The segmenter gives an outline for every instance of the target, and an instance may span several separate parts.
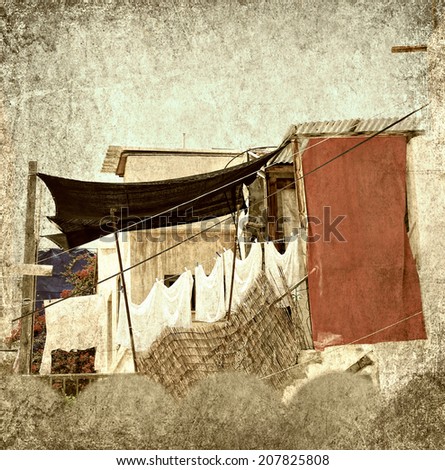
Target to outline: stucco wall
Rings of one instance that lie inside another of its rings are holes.
[[[217,223],[217,219],[205,221],[205,222],[169,228],[123,234],[124,239],[128,240],[131,266],[138,263],[167,249],[168,251],[145,263],[131,270],[126,277],[131,280],[131,300],[136,303],[142,302],[148,294],[156,279],[163,279],[167,276],[179,275],[187,268],[193,272],[197,263],[202,264],[207,274],[209,274],[215,262],[216,252],[221,253],[224,248],[233,248],[233,239],[234,227],[230,216],[224,216],[220,218],[223,223],[172,250],[168,249],[185,239]],[[154,181],[187,176],[214,171],[229,165],[244,163],[245,158],[233,158],[233,156],[212,155],[202,156],[184,156],[172,154],[159,156],[153,155],[140,155],[127,157],[124,178],[124,182]]]
[[[197,263],[201,263],[208,276],[215,263],[215,258],[226,249],[233,248],[234,225],[229,223],[224,223],[184,243],[177,248],[170,250],[135,268],[130,271],[131,285],[131,300],[135,303],[140,303],[145,299],[157,278],[161,280],[166,276],[179,275],[187,268],[194,274],[194,270]],[[129,232],[129,244],[131,248],[131,263],[135,264],[166,250],[187,238],[216,223],[215,219],[201,223],[193,224],[171,228],[152,230],[149,235],[145,232]]]
[[[125,182],[138,182],[157,181],[174,178],[182,177],[219,170],[230,164],[240,164],[244,162],[245,158],[238,158],[219,156],[215,157],[209,156],[190,156],[184,157],[180,155],[142,156],[128,156],[125,168],[125,174],[124,178]]]
[[[445,365],[444,357],[445,343],[444,335],[445,327],[445,273],[444,264],[445,242],[444,210],[445,204],[445,110],[444,105],[445,75],[444,67],[445,55],[445,23],[442,23],[428,42],[429,76],[429,96],[428,119],[429,127],[426,135],[412,139],[408,147],[407,160],[407,187],[409,216],[411,228],[410,233],[410,243],[416,260],[420,281],[424,314],[428,337],[427,341],[414,341],[407,343],[384,343],[376,345],[375,349],[379,364],[381,385],[383,389],[389,392],[400,386],[410,378],[413,373],[429,370],[443,372]]]
[[[11,247],[5,262],[20,262],[23,255],[24,208],[27,161],[35,158],[41,171],[68,177],[99,180],[102,160],[109,145],[152,147],[182,147],[184,132],[187,148],[244,148],[261,145],[277,145],[290,123],[298,121],[399,115],[426,101],[426,54],[390,54],[391,45],[425,43],[431,31],[430,2],[385,0],[373,2],[362,0],[168,0],[164,1],[112,0],[5,0],[0,10],[0,23],[3,41],[0,53],[5,132],[10,142],[4,157],[2,179],[15,182],[1,205],[8,224],[2,224],[2,240]],[[3,309],[0,339],[6,332],[9,319],[17,313],[17,305],[10,301]],[[43,189],[39,205],[45,215],[53,210],[49,195]],[[17,284],[12,279],[4,289],[11,291],[2,297],[12,299]]]

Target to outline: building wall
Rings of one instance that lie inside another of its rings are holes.
[[[445,74],[444,70],[445,52],[445,24],[443,21],[428,43],[429,75],[429,96],[428,119],[429,127],[426,135],[417,137],[411,140],[408,146],[407,163],[407,176],[408,204],[410,224],[410,243],[415,257],[419,275],[422,294],[422,300],[428,337],[427,341],[415,341],[407,343],[384,343],[377,345],[375,350],[378,358],[382,388],[388,392],[408,381],[412,374],[427,371],[443,371],[445,366],[444,354],[445,346],[444,332],[445,328],[445,272],[444,268],[445,238],[444,216],[445,198],[445,110],[444,106]]]
[[[245,157],[233,158],[236,154],[228,156],[185,156],[177,155],[166,155],[154,156],[150,155],[144,156],[140,155],[127,157],[127,161],[125,167],[125,182],[136,182],[157,181],[188,176],[215,171],[223,168],[227,165],[239,164],[244,163]]]
[[[130,253],[130,263],[133,265],[151,257],[156,257],[131,270],[127,275],[131,280],[131,300],[135,303],[141,303],[148,294],[156,279],[162,280],[165,276],[180,275],[186,268],[193,271],[197,263],[202,264],[208,275],[213,266],[217,252],[221,253],[224,249],[233,248],[233,240],[234,228],[230,215],[219,219],[228,221],[172,249],[168,249],[189,237],[217,223],[217,219],[206,221],[202,223],[190,224],[169,228],[127,233],[123,235],[128,242]],[[182,156],[178,154],[156,156],[151,155],[143,156],[128,156],[125,168],[124,181],[128,183],[153,181],[181,177],[223,169],[227,164],[241,164],[244,160],[240,158],[233,160],[233,155],[227,156],[216,155],[200,156]],[[156,256],[166,250],[166,253]]]
[[[182,147],[184,133],[187,148],[244,148],[261,145],[278,145],[289,124],[298,121],[400,115],[426,101],[427,54],[390,54],[391,45],[425,43],[431,31],[430,2],[383,0],[371,2],[363,0],[217,0],[206,2],[195,0],[143,0],[5,0],[0,8],[0,21],[3,43],[0,52],[5,133],[10,142],[8,158],[0,173],[5,180],[13,183],[3,201],[3,213],[9,220],[2,224],[1,240],[10,247],[9,263],[22,261],[27,160],[37,160],[40,171],[71,178],[99,180],[102,161],[109,145],[152,147]],[[1,285],[3,296],[11,299],[17,295],[17,281],[9,276]],[[0,340],[9,332],[9,321],[18,311],[12,300],[0,328]],[[46,190],[42,190],[39,205],[42,214],[53,214],[54,208]],[[43,224],[44,234],[53,230]]]
[[[179,275],[184,272],[185,268],[191,270],[193,275],[197,263],[202,264],[207,276],[211,272],[217,256],[223,253],[224,249],[233,249],[234,224],[223,224],[184,243],[176,248],[168,249],[204,229],[214,224],[216,219],[212,219],[202,224],[192,224],[170,228],[152,230],[149,234],[145,232],[129,232],[129,242],[131,253],[131,264],[135,264],[150,257],[157,256],[130,271],[131,283],[131,300],[135,303],[141,303],[148,294],[156,279],[163,280],[166,276]],[[169,250],[159,256],[157,254],[165,250]]]

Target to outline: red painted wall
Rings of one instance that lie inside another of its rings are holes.
[[[426,338],[422,309],[419,282],[405,227],[406,191],[405,179],[406,159],[406,139],[402,136],[378,136],[304,178],[309,221],[308,272],[315,270],[309,277],[309,292],[314,342],[317,350],[330,345],[354,343],[373,343],[385,341],[399,341]],[[345,138],[311,139],[303,156],[303,170],[307,173],[365,139],[363,136]],[[345,218],[335,220],[339,216]]]

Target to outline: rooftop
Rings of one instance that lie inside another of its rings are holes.
[[[183,157],[201,157],[205,156],[218,157],[234,157],[244,152],[233,149],[196,149],[176,148],[172,149],[166,148],[149,148],[131,147],[109,146],[103,164],[101,172],[106,173],[113,173],[119,176],[124,176],[126,161],[128,156],[150,156],[157,157],[165,155],[177,155]]]

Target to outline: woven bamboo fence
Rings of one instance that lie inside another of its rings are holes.
[[[183,396],[192,384],[212,374],[223,371],[242,371],[260,377],[265,377],[274,374],[268,380],[277,388],[283,385],[288,379],[286,372],[280,372],[288,367],[297,363],[299,353],[302,347],[295,320],[289,312],[274,301],[274,291],[263,273],[244,298],[242,304],[233,312],[229,320],[203,326],[194,326],[190,328],[167,328],[153,344],[148,351],[138,354],[138,370],[165,387],[176,396]]]

